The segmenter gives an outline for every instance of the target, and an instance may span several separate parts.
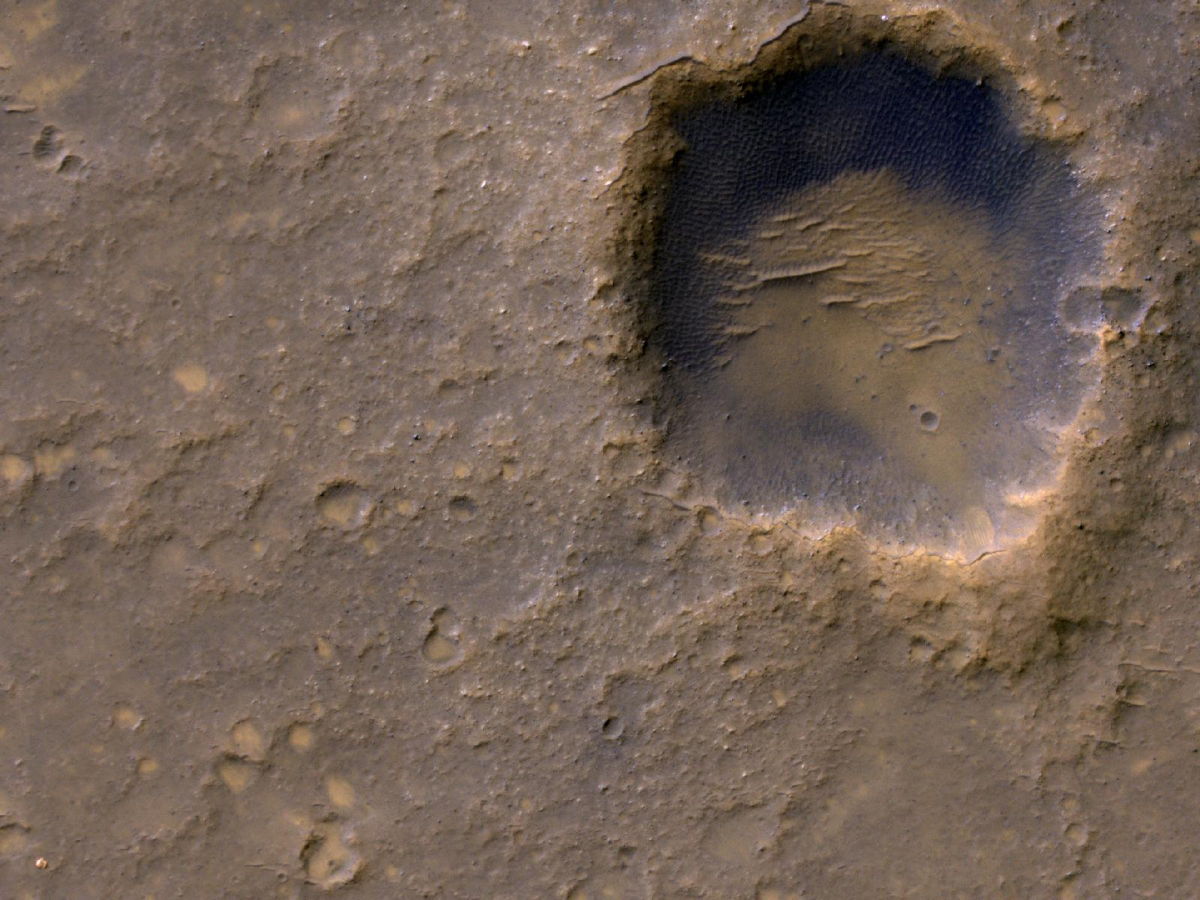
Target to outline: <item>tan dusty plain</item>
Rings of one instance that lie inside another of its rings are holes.
[[[1194,0],[843,0],[283,2],[279,0],[4,0],[0,19],[0,898],[522,899],[1197,898],[1196,812],[1200,806],[1200,192],[1196,177],[1199,21]],[[712,497],[698,466],[678,463],[665,449],[670,407],[634,277],[654,241],[625,239],[654,200],[654,172],[679,149],[665,138],[675,83],[729,83],[849,52],[885,40],[933,67],[953,64],[987,76],[1019,130],[1054,145],[1098,204],[1104,258],[1086,286],[1103,302],[1146,312],[1104,330],[1089,362],[1096,381],[1065,444],[1027,456],[1042,493],[1029,527],[954,438],[977,433],[986,399],[1004,388],[973,314],[1020,254],[967,223],[947,235],[939,197],[902,191],[885,173],[838,182],[847,210],[822,189],[794,199],[798,219],[755,223],[749,246],[706,248],[745,260],[727,293],[746,332],[728,390],[774,378],[782,410],[833,403],[958,511],[984,510],[959,547],[884,547],[871,520],[804,532],[776,513],[745,513]],[[819,350],[792,373],[772,370],[782,343],[812,336]],[[786,249],[823,225],[816,255]],[[962,369],[961,384],[933,377],[937,359]],[[780,265],[828,268],[773,282]],[[800,303],[813,311],[804,327],[784,311]],[[968,563],[967,547],[999,547]]]

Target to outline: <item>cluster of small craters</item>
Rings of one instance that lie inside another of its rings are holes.
[[[297,877],[326,890],[352,883],[366,862],[355,847],[354,819],[361,811],[361,803],[351,778],[337,771],[322,774],[319,768],[307,769],[310,753],[318,742],[320,710],[315,710],[314,721],[297,720],[269,730],[254,719],[241,719],[231,727],[214,769],[218,782],[230,795],[235,813],[261,819],[263,828],[278,831],[278,838],[267,845],[291,849],[290,858],[263,861],[278,867],[282,877]],[[303,784],[308,802],[281,800],[279,790],[293,790]],[[317,654],[333,656],[327,642],[318,641]]]
[[[350,822],[357,800],[355,789],[347,778],[337,774],[328,774],[321,781],[324,812],[317,818],[298,808],[283,811],[284,824],[295,835],[305,833],[296,855],[307,881],[327,889],[346,884],[353,880],[363,864],[363,859],[353,848],[353,829]],[[217,774],[227,789],[235,795],[243,794],[265,766],[278,765],[273,744],[269,745],[259,729],[252,720],[242,720],[231,728],[227,752],[217,766]],[[313,748],[316,739],[314,726],[305,722],[294,722],[284,729],[284,740],[293,757],[306,754]]]

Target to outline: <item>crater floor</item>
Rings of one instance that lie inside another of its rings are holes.
[[[669,364],[666,410],[670,446],[728,508],[784,514],[810,533],[850,524],[883,544],[974,558],[1027,535],[1065,460],[1061,444],[1097,375],[1098,331],[1081,330],[1059,312],[1077,280],[1097,275],[1103,216],[1070,172],[1061,149],[1020,135],[996,93],[981,81],[933,74],[889,51],[872,50],[855,59],[783,76],[677,115],[675,126],[684,144],[671,171],[652,283],[652,301],[662,323],[654,335]]]

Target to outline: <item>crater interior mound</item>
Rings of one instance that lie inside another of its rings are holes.
[[[890,50],[878,49],[810,71],[781,75],[679,112],[671,122],[683,145],[672,166],[653,259],[651,298],[658,322],[653,337],[666,361],[668,450],[697,472],[725,506],[788,515],[818,530],[848,524],[885,543],[968,557],[1003,546],[1029,532],[1041,497],[1061,470],[1061,442],[1095,377],[1096,332],[1074,329],[1058,315],[1062,295],[1099,260],[1098,213],[1057,147],[1021,134],[1005,111],[1001,94],[982,80],[936,74]]]

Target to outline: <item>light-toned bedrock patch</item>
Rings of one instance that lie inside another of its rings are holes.
[[[668,452],[697,473],[719,503],[736,514],[781,516],[812,537],[849,525],[886,548],[968,559],[1012,545],[1030,534],[1063,472],[1075,421],[1099,379],[1099,336],[1117,296],[1078,288],[1099,266],[1099,213],[1055,149],[1022,136],[1001,110],[999,94],[974,81],[932,74],[898,56],[879,52],[777,81],[687,113],[676,126],[684,146],[672,174],[652,287],[660,325],[655,337],[666,359]],[[1081,303],[1098,308],[1099,319],[1069,308]]]

